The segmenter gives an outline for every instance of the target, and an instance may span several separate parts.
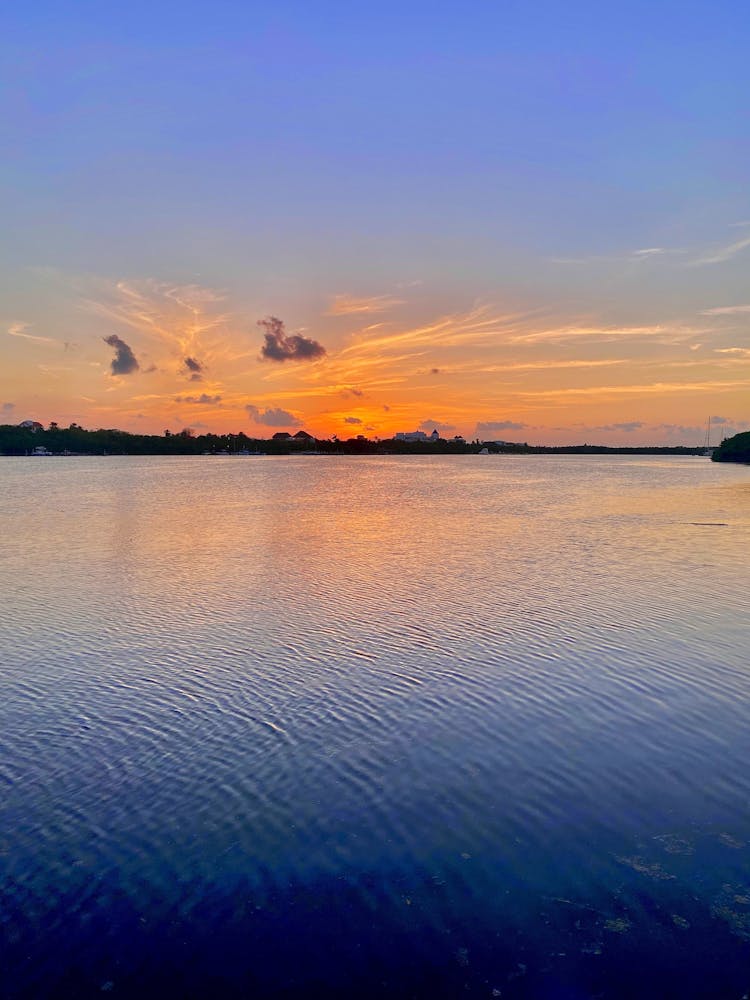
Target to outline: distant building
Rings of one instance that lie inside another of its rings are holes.
[[[272,439],[274,441],[283,442],[292,440],[292,435],[287,432],[277,432],[273,434]]]
[[[397,432],[394,436],[395,440],[407,442],[424,442],[428,441],[428,435],[423,431],[418,430],[411,432]]]
[[[300,430],[293,435],[294,440],[305,443],[310,443],[316,440],[312,435],[303,430]]]
[[[440,440],[440,436],[438,431],[435,427],[429,436],[426,432],[419,430],[408,432],[397,432],[394,436],[395,440],[407,442],[427,442],[434,443]]]
[[[35,433],[40,430],[44,429],[42,424],[39,422],[31,420],[25,420],[18,424],[18,428],[28,429]]]

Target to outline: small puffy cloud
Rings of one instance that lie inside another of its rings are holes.
[[[646,425],[640,421],[628,421],[624,422],[614,423],[593,428],[591,429],[603,431],[621,431],[629,433],[642,428]]]
[[[179,396],[175,398],[175,402],[179,403],[198,404],[216,404],[220,403],[222,399],[221,395],[217,395],[211,396],[205,393],[204,393],[199,396]]]
[[[279,362],[291,361],[309,361],[318,359],[326,355],[326,349],[319,342],[298,334],[286,334],[283,321],[273,315],[257,322],[264,330],[264,343],[261,349],[261,359]]]
[[[721,416],[713,416],[710,418],[712,424],[723,425],[729,424],[733,422],[731,419]]]
[[[6,402],[2,404],[2,413],[6,415],[10,415],[15,409],[15,404],[11,402]]]
[[[423,420],[419,425],[418,429],[427,432],[431,432],[435,429],[439,431],[449,431],[454,429],[454,425],[436,420]]]
[[[252,404],[248,404],[245,408],[254,423],[266,426],[279,427],[299,426],[301,421],[291,413],[279,408],[270,408],[263,410]]]
[[[352,386],[343,388],[341,391],[341,395],[345,398],[352,396],[356,397],[360,397],[364,396],[364,392],[360,389]]]
[[[437,368],[438,367],[433,367],[430,371],[431,376],[432,375],[437,375],[441,374],[441,369]]]
[[[354,425],[360,425],[364,422],[360,418],[352,416],[348,416],[344,418],[344,423]]]
[[[203,380],[203,374],[206,369],[206,365],[194,357],[188,356],[183,359],[184,370],[183,374],[187,375],[190,382],[199,382]]]
[[[476,436],[480,438],[484,436],[493,434],[499,431],[510,430],[520,430],[526,428],[528,424],[506,420],[501,421],[492,421],[478,422],[476,426]]]
[[[127,375],[139,370],[139,364],[130,346],[115,334],[103,338],[104,342],[115,350],[115,356],[111,362],[110,368],[113,375]]]
[[[390,406],[386,404],[383,404],[383,410],[386,412],[390,412]]]

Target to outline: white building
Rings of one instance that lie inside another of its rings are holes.
[[[424,431],[418,430],[410,432],[397,432],[394,437],[395,440],[407,442],[435,442],[441,439],[437,429],[434,429],[430,435],[426,434]]]

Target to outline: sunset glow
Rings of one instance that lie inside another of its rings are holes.
[[[679,47],[644,49],[615,15],[571,38],[553,6],[544,27],[517,11],[501,29],[491,11],[459,27],[437,13],[426,36],[407,23],[408,44],[362,14],[337,24],[340,36],[360,45],[359,62],[299,5],[285,3],[262,15],[225,7],[211,28],[188,15],[178,29],[165,18],[150,30],[177,31],[184,51],[160,63],[135,18],[109,60],[100,58],[114,28],[105,15],[46,27],[49,64],[39,64],[21,18],[12,33],[14,67],[4,114],[24,138],[1,167],[16,196],[5,212],[0,394],[4,423],[30,419],[158,433],[187,427],[260,436],[301,426],[318,436],[389,436],[400,430],[437,427],[442,434],[548,443],[697,444],[708,417],[729,432],[749,427],[750,345],[746,282],[750,243],[745,153],[736,139],[747,64],[728,42],[719,65],[695,76],[693,55],[706,59],[701,18],[682,22]],[[266,47],[280,37],[295,79],[262,58]],[[690,81],[692,146],[684,147],[679,109]],[[261,322],[270,315],[283,325],[267,352]],[[599,76],[586,93],[577,89],[580,74]],[[140,81],[125,91],[125,76],[138,65]],[[82,53],[74,68],[64,61],[71,45]],[[450,101],[441,73],[455,70]],[[598,47],[607,46],[607,67],[596,63]],[[55,92],[38,90],[55,72]],[[202,66],[212,81],[197,91]]]

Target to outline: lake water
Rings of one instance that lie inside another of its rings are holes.
[[[750,987],[750,470],[692,458],[438,456],[365,458],[207,458],[5,459],[0,465],[0,924],[3,997],[173,996],[326,997],[741,997]]]

